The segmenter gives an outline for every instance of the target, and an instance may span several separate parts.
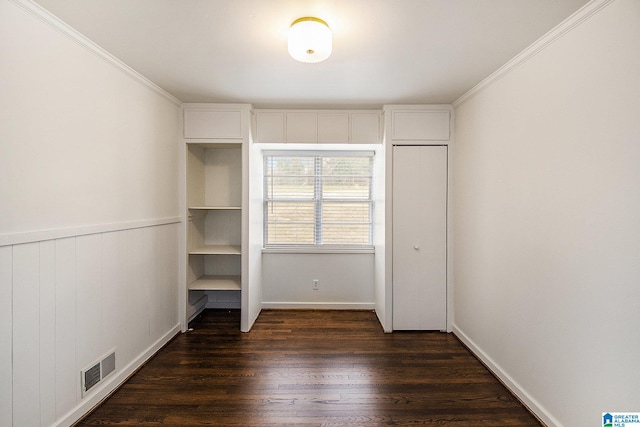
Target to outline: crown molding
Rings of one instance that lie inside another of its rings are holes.
[[[32,0],[8,0],[51,27],[58,32],[64,35],[88,51],[116,68],[133,79],[162,96],[176,105],[180,106],[183,103],[178,99],[130,67],[110,53],[92,41]]]
[[[592,0],[562,22],[490,75],[452,103],[455,109],[464,104],[475,96],[501,79],[551,45],[614,1],[615,0]]]

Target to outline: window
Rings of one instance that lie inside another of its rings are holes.
[[[309,152],[267,153],[264,158],[264,244],[266,248],[276,248],[288,246],[340,247],[369,248],[372,244],[372,170],[373,152],[333,152],[329,153]]]

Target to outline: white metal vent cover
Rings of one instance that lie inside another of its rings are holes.
[[[102,357],[98,360],[81,371],[81,387],[82,397],[84,397],[88,392],[105,378],[116,370],[115,348],[113,350]]]
[[[115,352],[112,352],[104,358],[102,359],[101,364],[101,368],[102,378],[106,377],[113,372],[114,372],[116,367],[115,362]]]

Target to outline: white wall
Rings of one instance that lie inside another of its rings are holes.
[[[0,84],[0,206],[0,426],[69,425],[97,402],[178,331],[178,259],[177,246],[179,229],[177,148],[178,102],[143,80],[102,51],[85,49],[92,43],[74,34],[31,2],[1,0],[0,5],[0,57],[2,61]],[[80,371],[115,347],[117,372],[82,400],[80,393]]]
[[[374,254],[290,254],[264,253],[262,259],[263,278],[262,282],[263,308],[331,308],[354,309],[374,309]],[[319,290],[313,290],[312,286],[313,279],[319,279]]]
[[[2,77],[0,81],[1,104],[0,185],[3,207],[0,217],[0,235],[156,218],[173,217],[177,214],[178,187],[176,177],[177,105],[141,84],[139,80],[120,71],[87,49],[83,49],[71,40],[8,0],[2,0],[0,7],[0,54],[2,58]]]
[[[618,0],[609,3],[598,0],[570,22],[579,24],[534,55],[457,102],[455,193],[455,330],[550,425],[579,426],[600,425],[602,411],[637,411],[640,400],[640,257],[640,119],[640,1]],[[585,12],[606,6],[582,22]]]

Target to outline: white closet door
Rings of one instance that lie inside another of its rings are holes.
[[[446,330],[446,256],[447,146],[394,146],[393,152],[393,330]]]

